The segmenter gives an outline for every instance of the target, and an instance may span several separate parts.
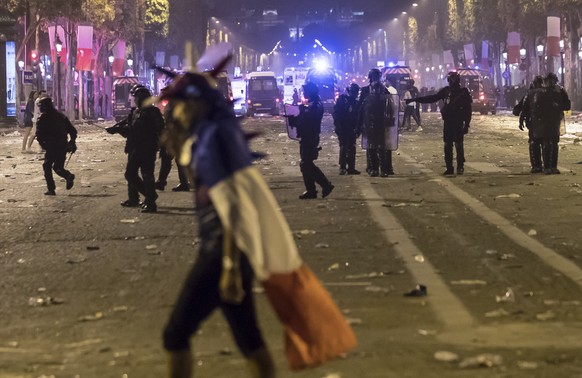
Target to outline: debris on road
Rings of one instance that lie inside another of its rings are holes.
[[[536,315],[536,319],[543,321],[550,320],[556,318],[556,314],[552,311],[547,311],[543,313],[541,313]]]
[[[503,309],[499,309],[491,311],[485,313],[485,317],[491,318],[494,317],[498,317],[509,316],[510,314],[510,313]]]
[[[47,296],[45,297],[30,297],[28,302],[29,306],[34,307],[39,307],[53,305],[59,305],[64,303],[65,302],[63,299],[50,297],[51,296]]]
[[[409,297],[422,297],[427,295],[427,287],[424,285],[418,284],[414,289],[404,294],[404,296]]]
[[[520,198],[521,196],[520,194],[514,193],[510,193],[512,194],[500,195],[499,195],[494,198],[507,198],[511,199]]]
[[[474,368],[487,367],[489,368],[500,365],[504,362],[501,356],[487,353],[485,354],[480,354],[480,355],[463,359],[459,364],[459,368]]]
[[[480,280],[474,280],[462,279],[464,280],[459,280],[451,281],[451,284],[454,285],[486,285],[487,283],[486,281]]]
[[[500,296],[496,296],[496,301],[497,303],[504,302],[511,303],[515,302],[515,296],[513,291],[511,288],[507,288],[507,289],[504,294]]]
[[[447,351],[438,351],[434,353],[434,357],[437,361],[448,362],[454,362],[459,360],[459,356],[455,353]]]
[[[537,235],[537,231],[534,229],[530,229],[528,232],[528,236],[535,236]]]
[[[139,222],[139,218],[133,218],[131,219],[121,219],[120,221],[121,223],[125,223],[132,224],[137,223]]]
[[[97,312],[93,315],[88,315],[79,317],[78,320],[83,322],[90,321],[94,321],[102,319],[104,317],[104,313],[102,312]]]
[[[99,250],[100,248],[99,246],[93,245],[89,245],[91,246],[87,246],[86,249],[90,251]]]

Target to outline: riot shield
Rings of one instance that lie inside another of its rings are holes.
[[[403,111],[400,110],[400,96],[395,94],[387,94],[384,115],[381,119],[372,119],[364,113],[364,126],[362,132],[361,145],[363,149],[368,149],[375,144],[380,147],[393,151],[398,149],[398,125],[403,121]]]
[[[286,125],[287,133],[290,139],[295,140],[301,140],[297,135],[297,126],[299,121],[298,117],[300,113],[299,106],[290,104],[284,104],[284,117],[286,121]]]

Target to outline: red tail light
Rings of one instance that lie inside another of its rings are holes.
[[[166,107],[168,103],[168,100],[163,100],[161,103],[162,107]]]

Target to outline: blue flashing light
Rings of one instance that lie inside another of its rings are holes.
[[[328,69],[329,67],[329,65],[327,61],[323,60],[318,60],[314,62],[314,66],[317,72],[318,71],[324,71]]]
[[[394,67],[396,64],[393,62],[389,62],[388,65],[388,67]]]

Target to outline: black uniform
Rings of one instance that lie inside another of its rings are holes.
[[[57,175],[66,179],[66,189],[72,189],[75,176],[70,172],[64,168],[65,161],[67,152],[76,152],[76,147],[75,142],[77,135],[77,131],[65,115],[57,111],[54,107],[50,106],[38,116],[36,136],[41,147],[46,151],[43,166],[44,174],[48,190],[45,194],[54,196],[56,187],[52,172],[53,169]],[[70,139],[68,142],[68,135]]]
[[[446,170],[445,174],[454,174],[453,161],[453,143],[455,147],[457,155],[457,174],[464,174],[464,136],[468,131],[472,116],[472,99],[468,89],[455,84],[454,86],[447,86],[439,90],[436,94],[423,97],[419,97],[413,100],[422,103],[433,103],[442,100],[444,105],[441,110],[441,114],[444,122],[443,135]]]
[[[549,174],[556,173],[560,173],[557,168],[558,154],[558,145],[560,134],[560,126],[563,116],[563,112],[571,109],[571,104],[567,94],[563,88],[556,84],[541,88],[530,90],[528,96],[528,100],[524,105],[524,111],[531,113],[531,128],[533,137],[541,140],[542,146],[544,173]]]
[[[335,133],[337,134],[340,146],[339,160],[340,170],[340,174],[360,174],[355,168],[356,148],[356,142],[358,135],[358,117],[359,111],[357,99],[347,94],[341,94],[338,98],[334,107],[333,116],[335,129]]]
[[[154,175],[156,155],[159,148],[159,140],[160,134],[164,126],[164,121],[161,113],[159,109],[153,106],[148,106],[141,109],[138,107],[132,110],[126,121],[112,128],[108,129],[108,132],[113,133],[117,132],[127,138],[125,147],[125,151],[128,155],[128,161],[126,166],[125,177],[128,183],[128,201],[121,202],[123,206],[139,206],[139,193],[145,196],[144,207],[145,211],[156,211],[157,209],[155,202],[157,195],[155,189],[155,175]],[[138,175],[140,170],[142,178]]]
[[[387,130],[385,126],[392,123],[384,118],[387,116],[394,116],[393,114],[388,115],[384,112],[387,108],[392,109],[392,106],[387,106],[378,102],[379,109],[373,109],[372,101],[367,99],[372,95],[379,96],[386,101],[391,96],[387,88],[379,82],[374,82],[369,85],[362,88],[359,101],[359,128],[364,133],[367,140],[367,158],[368,174],[373,177],[380,175],[384,177],[394,174],[392,163],[392,151],[387,148],[386,143]]]
[[[316,98],[311,98],[309,103],[305,105],[300,105],[300,112],[297,122],[297,135],[300,139],[300,156],[301,160],[300,165],[306,191],[300,198],[303,199],[316,198],[317,192],[315,183],[319,184],[322,188],[322,194],[324,198],[333,190],[333,186],[320,169],[313,163],[318,158],[320,147],[319,147],[321,127],[321,123],[324,112],[323,105],[318,95]]]
[[[530,90],[513,109],[513,114],[520,117],[519,120],[519,129],[523,131],[524,127],[528,129],[528,139],[529,153],[531,168],[531,173],[539,173],[543,172],[542,159],[542,139],[534,137],[531,122],[531,110],[529,104],[529,98],[533,93],[530,94],[531,90],[542,87],[541,77],[539,83],[534,82],[530,88]]]

